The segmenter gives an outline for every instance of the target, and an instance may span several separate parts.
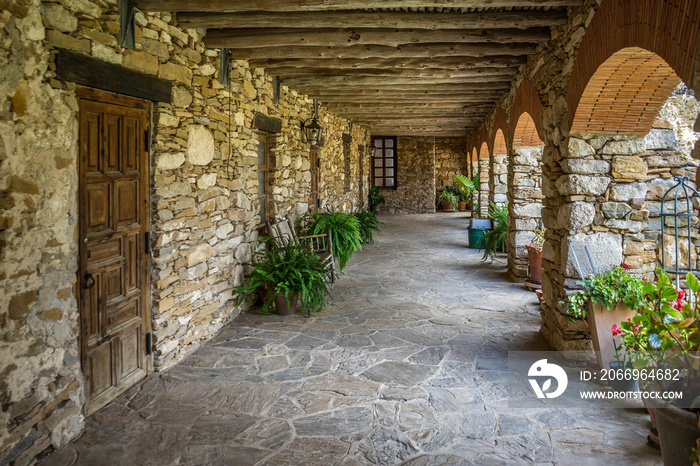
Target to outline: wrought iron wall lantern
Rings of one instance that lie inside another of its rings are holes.
[[[302,136],[302,140],[304,143],[308,143],[312,145],[323,145],[324,129],[318,122],[318,101],[314,98],[314,116],[301,123]]]

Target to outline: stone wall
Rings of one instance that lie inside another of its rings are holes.
[[[435,138],[435,178],[436,190],[439,194],[446,186],[455,186],[455,176],[459,174],[463,175],[467,175],[467,159],[466,138]]]
[[[0,181],[2,185],[0,223],[2,266],[0,273],[0,365],[2,396],[0,462],[25,463],[42,451],[59,446],[77,435],[82,427],[83,386],[78,349],[78,306],[76,284],[78,261],[77,147],[78,139],[76,85],[57,80],[51,54],[57,46],[173,82],[172,103],[154,102],[152,113],[151,198],[153,251],[151,308],[156,370],[172,365],[241,311],[232,300],[233,289],[242,283],[242,263],[249,259],[257,236],[255,196],[257,191],[255,114],[281,119],[282,131],[270,135],[271,214],[299,216],[307,210],[309,191],[309,146],[300,141],[300,123],[312,114],[312,100],[284,86],[279,105],[273,103],[272,77],[240,60],[232,62],[230,86],[219,84],[219,51],[205,49],[199,31],[180,29],[171,14],[136,14],[136,51],[118,46],[118,3],[97,1],[33,2],[12,3],[12,10],[0,12]],[[321,152],[321,196],[324,206],[347,210],[359,202],[355,180],[345,190],[341,135],[348,130],[347,122],[323,110],[320,118],[326,129],[326,143]],[[359,146],[364,143],[364,130],[355,125],[351,150],[351,177],[358,179]]]
[[[492,202],[502,207],[508,201],[507,196],[507,158],[508,160],[507,154],[494,154],[490,160],[489,173],[489,203]]]
[[[529,277],[529,266],[528,253],[525,245],[532,242],[535,237],[535,231],[541,218],[542,202],[542,191],[541,160],[543,147],[517,147],[512,149],[512,154],[508,167],[508,211],[509,229],[507,242],[509,271],[511,275],[519,279]]]
[[[431,213],[435,212],[436,197],[435,172],[436,155],[434,138],[397,137],[397,189],[382,189],[381,194],[386,198],[386,204],[380,206],[380,212],[394,214],[419,213]]]

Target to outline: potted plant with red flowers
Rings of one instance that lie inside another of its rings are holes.
[[[657,282],[643,284],[644,303],[633,317],[620,323],[623,334],[623,344],[640,374],[652,374],[652,377],[640,377],[640,383],[647,392],[682,393],[682,397],[677,397],[670,401],[651,397],[647,400],[651,405],[655,414],[664,464],[691,464],[689,451],[700,437],[700,347],[700,282],[691,272],[684,277],[691,294],[675,287],[667,273],[661,269],[656,269]]]
[[[591,338],[599,366],[603,369],[608,368],[610,362],[615,360],[615,349],[610,332],[613,324],[617,324],[633,316],[635,311],[645,303],[642,288],[645,283],[642,279],[633,276],[628,273],[629,267],[624,263],[605,274],[598,274],[594,277],[582,280],[583,289],[568,296],[568,303],[560,302],[560,306],[566,305],[566,310],[573,318],[587,319],[591,334]]]
[[[542,253],[545,240],[545,236],[546,229],[542,225],[538,225],[534,232],[535,234],[533,241],[525,245],[528,252],[530,282],[536,284],[541,284],[542,280]]]

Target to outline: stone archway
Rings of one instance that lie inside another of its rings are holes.
[[[614,2],[605,1],[594,16],[583,38],[573,66],[566,96],[568,119],[562,122],[563,145],[549,152],[562,155],[558,161],[563,173],[548,172],[546,183],[549,210],[544,217],[548,232],[544,258],[553,273],[545,277],[544,290],[546,302],[544,306],[542,333],[559,350],[589,349],[588,328],[584,322],[570,320],[556,304],[581,281],[568,250],[588,244],[595,246],[591,252],[600,273],[625,260],[639,273],[651,273],[656,265],[657,252],[655,245],[660,219],[654,219],[654,211],[658,206],[657,192],[662,192],[673,172],[688,171],[687,164],[659,152],[673,152],[669,140],[648,135],[654,128],[654,119],[676,84],[682,79],[698,92],[700,85],[700,61],[697,52],[700,35],[700,4],[681,5],[665,0],[622,0]],[[661,179],[647,184],[647,178]]]

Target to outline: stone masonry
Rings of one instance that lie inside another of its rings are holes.
[[[180,28],[172,14],[136,14],[136,49],[124,49],[118,42],[119,17],[117,1],[66,0],[59,2],[30,1],[11,4],[13,9],[0,12],[0,127],[0,239],[2,246],[0,314],[0,365],[2,396],[0,461],[23,464],[47,448],[58,447],[77,435],[82,428],[83,384],[78,351],[77,261],[78,189],[77,156],[78,138],[76,84],[57,80],[52,56],[59,47],[173,82],[172,101],[153,103],[151,131],[151,226],[153,253],[151,284],[155,369],[169,368],[240,313],[231,296],[243,279],[243,262],[248,260],[258,235],[256,166],[257,130],[254,123],[257,113],[281,120],[281,132],[268,134],[271,214],[291,214],[294,219],[307,212],[310,181],[309,145],[301,142],[300,123],[314,111],[311,99],[283,86],[279,105],[274,105],[273,78],[241,61],[232,61],[229,86],[220,84],[219,51],[205,48],[200,31]],[[345,189],[341,135],[348,132],[348,122],[321,109],[320,119],[326,130],[326,145],[321,149],[320,194],[324,207],[346,210],[359,203],[359,145],[367,145],[365,128],[354,125],[350,164],[351,188]],[[367,168],[362,182],[369,184]]]
[[[436,160],[434,138],[397,137],[397,189],[382,189],[380,194],[386,198],[386,204],[380,206],[380,212],[393,214],[404,213],[430,213],[435,212],[436,194],[435,166]]]

